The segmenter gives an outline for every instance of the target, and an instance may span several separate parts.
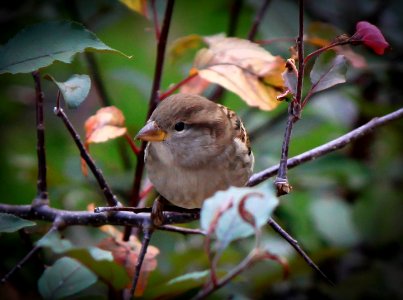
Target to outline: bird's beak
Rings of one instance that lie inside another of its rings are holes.
[[[164,141],[166,137],[167,133],[163,130],[159,128],[155,121],[151,121],[146,124],[137,134],[134,139],[139,139],[144,141],[148,141],[152,142],[157,141]]]

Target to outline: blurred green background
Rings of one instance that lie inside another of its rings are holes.
[[[402,191],[403,182],[402,137],[403,124],[400,120],[377,130],[342,150],[301,166],[289,172],[289,179],[294,188],[291,194],[282,198],[274,216],[296,239],[337,286],[331,287],[314,273],[290,247],[268,228],[263,236],[269,250],[289,259],[291,276],[282,281],[280,267],[272,262],[261,263],[239,276],[236,280],[213,295],[211,299],[403,299],[403,226],[401,220],[403,210]],[[354,32],[356,22],[366,20],[378,26],[392,46],[391,51],[380,57],[361,47],[353,48],[367,59],[368,67],[360,69],[349,68],[349,82],[315,95],[304,111],[302,120],[296,124],[291,143],[291,157],[331,140],[370,120],[402,106],[403,59],[403,2],[398,0],[383,1],[367,0],[306,1],[306,26],[316,21],[329,23],[350,34]],[[47,20],[73,19],[82,22],[109,46],[133,56],[131,60],[112,54],[94,54],[110,102],[123,111],[131,136],[144,125],[155,62],[155,42],[152,22],[131,11],[119,2],[103,0],[71,1],[6,0],[0,3],[0,45],[4,43],[26,25]],[[36,193],[36,164],[35,97],[31,75],[0,75],[0,121],[2,146],[0,150],[0,192],[2,203],[30,204]],[[52,83],[44,81],[46,136],[49,193],[52,206],[73,210],[85,210],[88,204],[103,205],[103,198],[92,177],[86,178],[81,173],[78,151],[59,119],[53,113],[56,89]],[[151,274],[144,298],[162,297],[187,299],[197,291],[197,282],[167,286],[166,282],[179,275],[208,268],[200,237],[163,232],[156,232],[151,243],[160,249],[157,270]],[[242,38],[246,37],[261,1],[223,0],[186,1],[176,0],[168,42],[189,34],[210,35],[228,31],[231,9],[235,3],[241,7],[234,35]],[[239,113],[252,136],[252,144],[256,159],[256,172],[278,162],[285,122],[285,103],[270,113],[247,107],[234,93],[226,92],[222,102]],[[123,203],[129,198],[136,160],[124,143],[124,156],[119,149],[119,141],[91,145],[92,156]],[[259,30],[258,39],[270,39],[297,36],[297,1],[272,0]],[[38,258],[34,258],[19,272],[13,276],[4,293],[6,299],[39,298],[36,285],[43,268]],[[29,251],[31,243],[43,232],[33,229],[32,235],[4,234],[0,237],[1,275],[9,270]],[[86,55],[77,55],[72,64],[56,63],[40,72],[52,74],[60,82],[74,74],[89,74]],[[167,61],[164,68],[162,91],[184,78],[191,67],[194,50],[173,64]],[[93,87],[88,98],[78,110],[68,110],[69,118],[83,137],[83,122],[101,106],[99,93]],[[95,228],[69,228],[64,234],[78,245],[95,245],[104,235]],[[245,256],[252,247],[253,239],[236,242],[226,253],[220,262],[223,269],[233,266]],[[290,42],[282,41],[265,47],[274,54],[289,57]],[[165,1],[156,0],[161,21]],[[105,300],[107,294],[96,296]],[[315,49],[307,45],[307,52]]]

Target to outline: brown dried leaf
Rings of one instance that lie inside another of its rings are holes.
[[[210,48],[202,48],[197,54],[194,63],[194,67],[199,70],[199,76],[204,79],[222,86],[238,95],[251,106],[256,106],[264,110],[273,110],[279,103],[276,99],[277,95],[283,92],[284,86],[283,80],[281,74],[284,70],[285,61],[281,57],[272,55],[258,44],[245,40],[237,38],[227,38],[220,35],[203,38]]]
[[[99,143],[107,141],[118,137],[123,135],[127,132],[127,128],[125,126],[125,120],[122,112],[117,108],[113,106],[108,106],[110,107],[105,107],[98,110],[95,115],[89,117],[85,123],[86,141],[87,144],[94,143]]]

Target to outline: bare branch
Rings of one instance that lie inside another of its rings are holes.
[[[96,213],[85,211],[73,211],[56,209],[46,206],[31,207],[31,205],[18,205],[0,204],[0,212],[12,214],[28,220],[38,220],[50,222],[54,222],[57,218],[61,218],[64,226],[73,226],[77,225],[90,226],[98,226],[107,225],[126,226],[139,227],[150,222],[150,213],[135,214],[131,212],[112,212]],[[164,212],[165,224],[171,224],[188,223],[199,219],[199,213],[191,212]]]
[[[298,58],[298,67],[297,88],[295,98],[289,103],[287,124],[285,130],[281,153],[281,157],[277,177],[275,181],[275,185],[277,189],[277,193],[279,196],[290,193],[292,186],[288,183],[287,173],[287,165],[289,145],[293,126],[299,119],[301,114],[301,109],[302,95],[304,72],[305,65],[304,62],[304,42],[303,38],[304,34],[304,0],[299,0],[299,31],[297,40]]]
[[[12,275],[18,270],[20,270],[25,263],[39,250],[42,248],[36,245],[25,255],[25,257],[18,262],[1,280],[1,283],[5,283],[9,278]],[[55,222],[55,223],[50,229],[44,236],[48,235],[53,232],[57,230],[58,230],[58,226],[55,224],[58,222]]]
[[[94,161],[84,146],[79,135],[69,120],[67,116],[64,112],[63,109],[58,106],[55,109],[55,114],[62,119],[63,122],[71,135],[79,150],[81,156],[85,161],[95,177],[104,195],[109,206],[115,206],[120,205],[116,197],[113,193],[102,173],[102,171],[96,166]]]
[[[45,142],[45,135],[44,114],[43,110],[44,96],[41,86],[40,75],[39,70],[32,73],[35,84],[36,100],[36,118],[37,140],[37,160],[38,164],[37,187],[37,197],[33,200],[33,205],[40,205],[49,203],[47,190],[47,179],[46,175],[47,167],[46,163]]]
[[[268,223],[271,227],[287,241],[307,263],[314,270],[328,282],[332,285],[334,285],[334,283],[327,277],[325,273],[320,270],[320,269],[299,245],[298,241],[296,240],[291,236],[277,223],[272,219],[270,219]]]
[[[334,140],[310,150],[287,160],[287,166],[289,170],[301,164],[315,159],[342,148],[354,141],[371,132],[375,129],[381,126],[403,117],[403,108],[402,108],[381,117],[377,117],[365,124]],[[279,165],[275,165],[251,176],[246,186],[254,186],[262,182],[275,175],[279,169]]]
[[[248,35],[248,40],[253,41],[254,41],[255,38],[257,33],[258,28],[263,18],[270,3],[270,0],[264,0],[264,1],[262,5],[258,11],[255,17],[252,27],[249,32]]]

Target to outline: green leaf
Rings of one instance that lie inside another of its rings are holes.
[[[8,233],[17,231],[23,228],[32,226],[36,225],[36,223],[31,221],[20,218],[11,214],[4,213],[0,213],[0,232],[8,232]]]
[[[316,60],[310,75],[312,85],[311,92],[314,93],[327,89],[335,85],[342,83],[346,81],[347,64],[346,59],[342,54],[330,59],[328,53],[324,53]]]
[[[124,267],[114,262],[113,257],[111,252],[103,250],[99,248],[93,247],[89,247],[87,248],[78,248],[72,249],[66,252],[68,256],[76,259],[92,271],[107,283],[117,290],[120,290],[127,286],[129,282],[129,278],[127,273]]]
[[[249,236],[255,233],[253,226],[244,220],[239,212],[239,207],[243,198],[248,197],[245,204],[245,208],[249,214],[251,214],[257,227],[260,227],[266,224],[278,202],[273,190],[267,186],[264,185],[258,188],[251,188],[241,187],[243,188],[231,187],[225,191],[219,191],[205,201],[202,208],[201,215],[201,226],[203,230],[208,231],[210,227],[214,224],[217,214],[221,210],[228,204],[228,201],[232,201],[232,206],[224,211],[220,217],[214,231],[218,240],[221,242],[221,247],[225,248],[231,241]]]
[[[96,247],[88,247],[84,248],[76,247],[69,241],[60,237],[60,233],[56,231],[45,236],[37,242],[37,246],[44,247],[51,249],[54,253],[66,255],[77,260],[87,267],[106,282],[112,286],[117,290],[124,288],[129,282],[129,278],[124,267],[114,262],[113,256],[110,251],[106,251]]]
[[[61,61],[66,63],[70,63],[74,55],[86,50],[107,51],[118,53],[124,56],[124,54],[108,46],[98,39],[96,35],[78,23],[67,21],[56,21],[51,22],[45,22],[33,25],[22,30],[9,40],[5,45],[0,48],[0,74],[7,73],[15,74],[20,73],[28,73],[50,65],[55,61]]]
[[[40,293],[44,299],[59,299],[78,293],[96,282],[97,278],[93,273],[84,266],[75,260],[67,257],[64,257],[56,261],[54,265],[46,269],[38,281],[38,287]]]
[[[69,108],[77,108],[87,97],[91,87],[91,81],[89,75],[81,75],[75,74],[68,79],[68,80],[64,82],[60,82],[56,81],[53,77],[49,75],[45,75],[45,78],[50,80],[54,82],[58,87],[63,96],[66,103]]]
[[[60,234],[58,231],[54,231],[44,236],[39,240],[36,242],[36,246],[49,248],[50,249],[55,253],[60,254],[72,249],[74,247],[69,240],[63,239],[60,238]]]
[[[205,271],[200,271],[188,273],[177,277],[172,279],[165,284],[170,285],[171,285],[182,282],[191,280],[193,281],[200,282],[201,279],[203,279],[210,274],[210,271],[208,270],[203,270]]]
[[[352,215],[352,208],[341,199],[326,198],[315,201],[311,204],[311,212],[315,226],[318,231],[326,241],[335,246],[347,247],[356,244],[359,240],[358,232],[353,222]]]

